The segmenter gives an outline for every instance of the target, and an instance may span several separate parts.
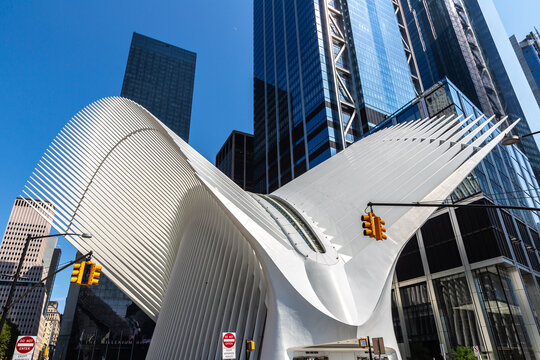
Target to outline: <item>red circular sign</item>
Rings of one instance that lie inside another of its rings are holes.
[[[223,337],[223,345],[227,348],[232,348],[235,344],[235,338],[234,334],[230,333],[226,333]]]
[[[16,349],[19,353],[23,354],[31,352],[34,349],[35,341],[32,337],[28,336],[25,336],[18,340],[16,345]]]

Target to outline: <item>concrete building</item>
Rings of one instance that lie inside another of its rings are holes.
[[[60,329],[61,315],[58,311],[58,302],[54,301],[50,301],[47,307],[47,310],[45,316],[44,331],[41,345],[37,348],[40,352],[43,360],[47,360],[52,359],[56,346]]]
[[[11,279],[16,270],[23,251],[27,235],[37,236],[48,235],[51,229],[50,222],[54,213],[54,208],[50,202],[30,199],[31,198],[16,198],[0,247],[0,273],[3,277],[0,281],[0,304],[5,304],[11,284]],[[13,299],[17,299],[31,286],[38,282],[47,275],[49,271],[55,271],[58,260],[58,256],[54,262],[51,255],[56,244],[56,238],[36,239],[30,242],[21,271],[21,275],[16,288]],[[9,310],[8,317],[18,328],[21,335],[37,336],[37,343],[39,344],[43,335],[45,321],[44,316],[47,300],[51,286],[45,286],[37,288]],[[45,253],[51,253],[47,258]],[[39,352],[35,352],[36,358]]]
[[[253,176],[253,135],[234,130],[227,139],[216,156],[215,166],[223,172],[244,190],[249,191],[254,191]]]
[[[142,105],[158,117],[172,130],[186,141],[189,141],[189,134],[193,91],[195,72],[196,54],[192,52],[178,47],[134,32],[129,53],[121,92],[121,96],[128,98]]]
[[[241,189],[144,108],[124,98],[107,98],[90,105],[74,118],[92,131],[78,142],[85,151],[66,148],[60,158],[70,169],[84,166],[90,177],[83,183],[67,168],[60,168],[49,179],[33,178],[28,186],[39,190],[59,180],[70,187],[58,187],[63,216],[53,220],[54,229],[92,232],[93,237],[83,241],[75,237],[67,239],[81,252],[91,247],[95,261],[102,264],[108,277],[146,313],[157,322],[147,359],[197,359],[220,358],[223,348],[223,333],[234,332],[236,348],[233,355],[238,359],[246,359],[245,340],[253,339],[258,345],[250,359],[308,359],[314,357],[355,360],[368,356],[366,350],[358,347],[358,336],[384,337],[385,349],[390,359],[400,359],[391,311],[391,293],[396,262],[408,240],[436,209],[411,206],[374,209],[386,222],[387,241],[378,241],[364,235],[361,219],[370,201],[435,202],[446,198],[506,135],[498,130],[505,120],[494,123],[489,119],[464,119],[452,115],[397,124],[371,134],[269,195],[250,194]],[[71,126],[65,126],[60,137],[70,139],[73,135]],[[54,152],[58,145],[55,139],[47,151]]]

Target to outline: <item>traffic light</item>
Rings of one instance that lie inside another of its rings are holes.
[[[246,352],[250,353],[251,352],[255,350],[255,344],[253,340],[246,340]]]
[[[363,223],[362,226],[365,230],[363,232],[365,236],[374,237],[375,237],[375,233],[374,214],[370,212],[366,215],[362,215],[361,219],[362,219]]]
[[[386,224],[385,223],[380,217],[374,216],[375,234],[376,241],[377,240],[383,240],[387,239],[387,235],[385,234],[386,230],[387,229],[382,226]]]
[[[92,262],[91,264],[91,268],[89,277],[87,285],[89,286],[96,285],[99,283],[100,274],[102,267],[103,266],[98,266],[97,264]]]
[[[85,267],[86,263],[87,262],[83,262],[78,264],[74,264],[74,268],[72,272],[71,283],[76,283],[80,285],[81,285]]]

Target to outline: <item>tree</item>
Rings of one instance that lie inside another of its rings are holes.
[[[11,356],[14,350],[17,339],[19,335],[19,331],[17,326],[12,322],[8,319],[7,319],[0,335],[0,358],[8,357]]]
[[[460,346],[455,347],[457,348],[452,349],[452,353],[451,351],[452,357],[456,360],[476,360],[476,358],[473,351],[470,347]]]

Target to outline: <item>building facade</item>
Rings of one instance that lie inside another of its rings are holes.
[[[540,359],[540,258],[539,213],[534,211],[458,207],[440,209],[419,229],[405,247],[397,263],[393,287],[393,315],[396,334],[404,358],[423,360],[441,356],[441,343],[448,356],[460,346],[468,347],[479,346],[483,359]],[[515,146],[497,146],[452,194],[450,202],[460,204],[491,204],[540,208],[540,196],[539,187],[527,157]],[[473,121],[483,114],[452,82],[442,80],[386,121],[389,125],[422,118],[453,114]]]
[[[75,237],[67,239],[79,250],[93,249],[93,258],[107,269],[107,276],[157,323],[146,359],[198,359],[219,358],[222,352],[223,333],[236,332],[235,358],[246,359],[245,340],[254,340],[257,345],[250,359],[302,360],[315,355],[332,360],[356,360],[369,357],[368,350],[358,348],[358,336],[384,337],[385,350],[391,359],[398,359],[398,347],[391,314],[391,294],[395,263],[406,242],[436,209],[411,206],[375,210],[387,223],[387,241],[378,241],[364,235],[361,219],[372,201],[392,200],[431,202],[446,198],[505,136],[497,130],[503,124],[477,119],[473,121],[443,117],[397,124],[371,134],[269,195],[258,195],[244,191],[149,113],[141,112],[137,104],[124,98],[105,98],[80,111],[88,116],[74,116],[90,129],[76,145],[69,140],[75,136],[70,125],[65,126],[59,136],[71,144],[60,157],[69,167],[59,168],[46,179],[32,177],[28,186],[39,190],[61,181],[71,189],[59,187],[60,209],[68,217],[54,217],[53,224],[56,230],[89,231],[93,237],[84,241]],[[69,169],[86,165],[89,176],[84,183]],[[377,166],[365,172],[366,154]],[[46,153],[54,152],[57,145],[54,140]],[[96,153],[95,143],[107,146]],[[125,142],[127,134],[139,133]],[[333,186],[338,178],[340,186]]]
[[[216,156],[215,166],[223,172],[244,190],[252,192],[254,188],[252,177],[253,175],[253,135],[234,130],[229,136]]]
[[[536,29],[535,31],[528,34],[523,41],[518,42],[515,35],[511,36],[510,40],[518,58],[521,66],[524,72],[538,104],[540,107],[540,35]]]
[[[189,134],[195,70],[196,54],[189,51],[134,32],[129,53],[121,92],[121,96],[128,98],[140,104],[156,116],[168,127],[186,141],[189,141]]]
[[[48,235],[51,229],[50,223],[55,209],[50,203],[26,198],[16,198],[0,248],[0,273],[2,277],[0,284],[0,303],[5,304],[11,284],[11,278],[15,273],[28,235],[35,236]],[[37,288],[9,310],[8,317],[18,328],[20,335],[26,335],[37,336],[37,343],[40,343],[43,333],[45,320],[44,316],[47,302],[51,287],[49,283]],[[15,289],[13,301],[22,295],[28,288],[38,282],[47,275],[49,271],[55,271],[58,261],[58,257],[53,258],[50,254],[46,257],[46,253],[51,253],[56,244],[56,238],[31,240],[22,266],[20,278]],[[40,208],[41,214],[35,210]]]
[[[61,315],[58,311],[58,302],[54,301],[50,301],[48,304],[47,309],[45,316],[44,331],[41,345],[38,349],[40,349],[41,359],[46,360],[52,359],[56,346],[60,329]]]
[[[70,285],[66,305],[58,338],[58,345],[54,354],[54,359],[64,360],[89,359],[117,359],[134,360],[145,359],[155,326],[155,322],[151,319],[123,292],[116,286],[111,281],[106,275],[102,274],[98,285],[90,287],[74,285]]]
[[[537,105],[516,57],[492,0],[436,0],[432,1],[412,0],[396,0],[396,13],[404,32],[403,37],[406,49],[410,49],[412,59],[423,89],[428,89],[444,77],[448,78],[487,116],[495,115],[499,117],[507,115],[512,121],[519,118],[527,120],[519,123],[516,128],[517,135],[531,134],[531,128],[540,127],[540,109]],[[529,158],[537,179],[540,179],[540,153],[532,136],[524,139],[518,145]]]
[[[392,3],[384,0],[319,1],[309,0],[286,1],[256,0],[254,4],[254,178],[257,193],[269,193],[317,165],[355,141],[365,132],[413,98],[415,94]]]

